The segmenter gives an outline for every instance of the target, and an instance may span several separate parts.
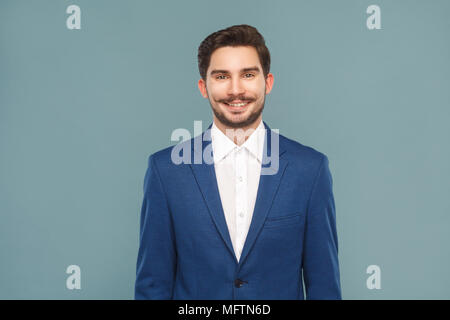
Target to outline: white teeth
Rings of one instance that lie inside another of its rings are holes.
[[[227,104],[231,106],[240,107],[245,105],[248,103],[244,103],[234,104],[229,103]]]

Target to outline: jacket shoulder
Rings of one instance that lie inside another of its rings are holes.
[[[289,159],[295,162],[312,163],[322,163],[325,159],[328,160],[327,156],[323,153],[312,147],[303,144],[299,142],[286,137],[280,134],[280,146],[283,146],[287,153]]]
[[[148,160],[149,165],[153,161],[155,162],[158,168],[167,168],[171,166],[176,166],[179,161],[177,161],[180,156],[182,156],[185,150],[189,150],[189,153],[192,154],[192,146],[194,142],[194,137],[185,141],[166,147],[155,152],[149,155]],[[176,150],[173,149],[176,148]]]

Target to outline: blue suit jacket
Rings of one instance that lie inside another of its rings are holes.
[[[170,159],[174,145],[150,155],[144,183],[144,196],[141,213],[140,228],[140,244],[137,261],[135,299],[304,299],[303,280],[307,299],[341,299],[335,207],[332,189],[332,181],[327,158],[324,154],[278,134],[270,129],[264,121],[266,132],[263,161],[265,163],[274,150],[272,139],[279,138],[279,167],[271,174],[261,175],[252,221],[239,262],[236,258],[226,223],[216,179],[214,165],[205,162],[176,164]],[[202,134],[179,145],[192,152],[191,156],[198,157],[210,143],[210,130],[205,130]]]

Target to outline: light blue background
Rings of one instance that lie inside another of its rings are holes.
[[[236,24],[246,23],[255,26],[265,38],[272,56],[271,72],[275,75],[274,89],[267,97],[263,119],[282,134],[325,153],[330,159],[336,204],[342,291],[344,299],[450,299],[449,206],[450,172],[450,41],[450,1],[368,1],[364,0],[312,1],[161,1],[33,1],[1,0],[0,8],[0,299],[133,299],[143,179],[149,154],[169,145],[172,130],[187,127],[193,134],[193,120],[202,120],[204,129],[211,123],[212,115],[208,101],[202,98],[198,90],[197,47],[212,32]],[[67,290],[65,269],[73,263],[81,267],[81,290]],[[381,269],[381,290],[369,290],[366,286],[366,267],[377,264]],[[381,30],[368,30],[366,8],[373,3],[381,7]],[[71,3],[81,7],[81,30],[68,30],[66,9]]]

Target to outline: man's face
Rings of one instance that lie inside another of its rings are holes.
[[[215,117],[223,127],[232,128],[241,128],[245,129],[260,121],[262,117],[262,111],[264,107],[265,95],[271,91],[273,82],[273,76],[270,72],[265,79],[256,49],[250,46],[246,46],[232,47],[228,46],[219,48],[212,53],[209,66],[207,72],[206,82],[202,79],[199,80],[199,89],[204,98],[208,98]]]

